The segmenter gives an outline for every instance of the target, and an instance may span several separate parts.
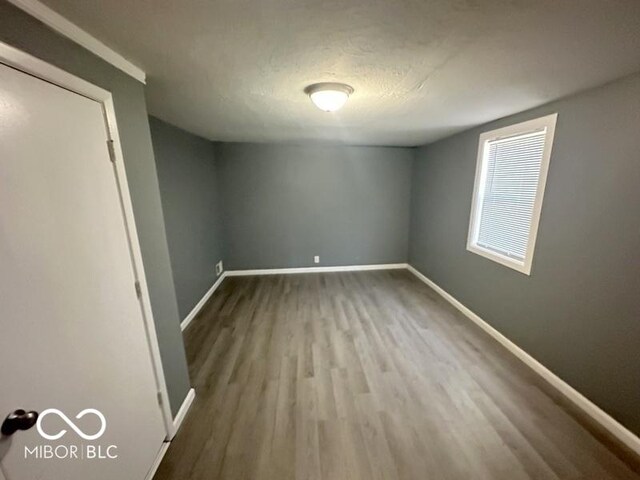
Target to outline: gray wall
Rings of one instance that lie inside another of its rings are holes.
[[[407,262],[411,167],[414,150],[402,148],[299,146],[224,143],[217,145],[225,236],[225,269],[246,269],[313,266],[313,255],[320,255],[321,266]]]
[[[410,263],[574,387],[636,433],[640,433],[640,358],[638,354],[640,333],[640,74],[521,114],[485,125],[419,149],[414,167],[410,251]],[[529,277],[465,250],[474,179],[479,134],[484,131],[548,114],[559,113],[532,271]]]
[[[218,183],[214,149],[214,143],[184,131],[153,117],[149,117],[150,124],[162,201],[167,238],[180,317],[184,319],[198,302],[216,281],[215,264],[222,259],[222,243],[217,184]]]
[[[0,40],[16,47],[112,92],[127,174],[150,294],[161,354],[173,412],[177,412],[189,389],[189,381],[184,349],[178,323],[178,313],[167,246],[159,192],[146,108],[143,85],[72,42],[56,34],[50,29],[4,0],[0,0]]]

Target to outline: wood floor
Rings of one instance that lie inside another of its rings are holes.
[[[495,480],[554,479],[640,479],[635,463],[626,464],[591,434],[540,379],[430,289],[405,270],[227,278],[185,334],[191,378],[197,393],[195,403],[160,467],[155,480],[245,479],[298,480],[490,479]]]

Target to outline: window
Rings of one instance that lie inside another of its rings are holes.
[[[476,174],[467,248],[471,251],[528,275],[530,272],[554,134],[557,113],[548,116],[488,132],[480,135]]]

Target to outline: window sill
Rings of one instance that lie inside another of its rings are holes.
[[[467,244],[467,250],[478,255],[482,256],[495,262],[529,276],[531,269],[531,262],[525,259],[525,262],[520,262],[512,258],[502,255],[479,246],[475,244]]]

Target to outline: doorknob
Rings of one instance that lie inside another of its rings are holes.
[[[3,436],[9,436],[20,430],[28,430],[36,424],[38,416],[37,411],[31,411],[27,412],[21,409],[18,409],[8,415],[3,422],[0,430]]]

